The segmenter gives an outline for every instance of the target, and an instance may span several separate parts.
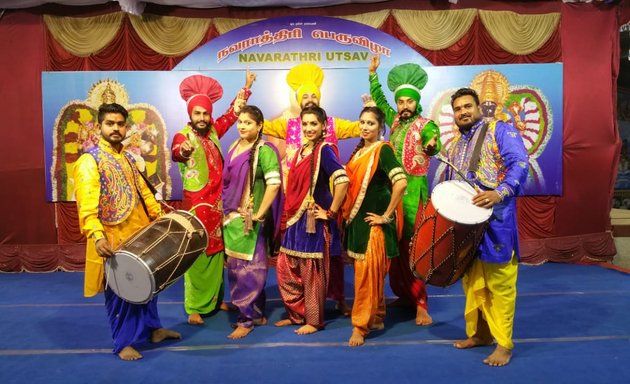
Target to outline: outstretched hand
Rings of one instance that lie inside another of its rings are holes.
[[[437,146],[437,135],[433,137],[424,147],[425,152],[434,152]]]
[[[180,153],[183,157],[187,158],[190,157],[194,149],[194,147],[192,143],[191,142],[191,138],[188,134],[185,141],[181,143],[180,148]]]
[[[246,76],[245,87],[249,89],[251,88],[253,84],[256,79],[256,75],[254,72],[250,72],[249,68],[247,68],[246,71]]]
[[[378,68],[380,64],[380,56],[379,54],[375,54],[370,57],[370,61],[368,69],[370,75],[374,74]]]
[[[376,105],[376,104],[370,94],[364,94],[360,97],[362,97],[363,107],[375,107]]]
[[[246,105],[245,92],[241,89],[238,93],[233,105],[234,111],[235,114],[238,115],[243,107]]]

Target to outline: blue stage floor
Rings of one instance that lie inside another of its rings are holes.
[[[457,383],[629,383],[630,376],[630,275],[596,266],[549,264],[538,266],[520,266],[514,336],[515,348],[513,360],[508,366],[499,368],[487,367],[480,361],[493,350],[490,346],[461,351],[452,347],[453,341],[464,337],[463,307],[464,301],[460,283],[446,289],[429,287],[429,307],[435,322],[431,327],[418,327],[413,323],[415,311],[401,308],[388,308],[385,331],[372,333],[361,348],[348,348],[347,343],[352,328],[350,320],[337,314],[333,302],[327,302],[327,329],[311,335],[300,336],[293,333],[293,327],[279,328],[270,325],[258,327],[244,340],[226,339],[237,314],[222,312],[207,318],[204,326],[187,326],[183,305],[183,280],[159,295],[159,309],[163,326],[182,332],[183,339],[140,348],[145,358],[136,362],[123,362],[111,353],[111,338],[101,295],[88,299],[82,297],[83,273],[17,274],[0,274],[0,383],[240,383],[249,381],[259,383]],[[280,319],[284,312],[272,268],[267,287],[269,324]],[[350,302],[353,294],[352,268],[346,268],[346,294]]]

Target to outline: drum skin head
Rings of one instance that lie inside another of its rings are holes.
[[[126,301],[133,304],[144,304],[151,300],[155,291],[155,280],[151,271],[144,261],[133,254],[125,251],[117,251],[115,256],[106,260],[105,271],[107,282],[110,288],[120,297]]]
[[[451,180],[440,183],[433,188],[430,199],[436,210],[443,216],[449,220],[460,224],[471,225],[482,223],[488,220],[492,214],[492,209],[487,209],[473,205],[472,199],[477,193],[470,185],[463,181],[457,180]]]

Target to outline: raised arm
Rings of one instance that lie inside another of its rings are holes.
[[[389,105],[383,91],[376,72],[377,69],[380,64],[380,59],[379,55],[373,55],[370,59],[370,63],[368,68],[369,74],[370,90],[370,94],[373,100],[376,104],[385,114],[387,125],[391,127],[397,113],[398,112]]]
[[[278,118],[271,121],[264,120],[263,130],[263,134],[280,139],[286,139],[287,127],[287,120],[283,118]]]
[[[236,121],[242,107],[246,105],[247,101],[251,95],[251,87],[256,79],[256,74],[248,70],[247,68],[245,78],[245,86],[238,91],[236,96],[232,101],[229,107],[225,113],[217,119],[215,121],[213,125],[219,138],[221,138]]]
[[[355,138],[360,136],[359,121],[351,121],[343,119],[334,118],[335,131],[338,139],[342,139]]]

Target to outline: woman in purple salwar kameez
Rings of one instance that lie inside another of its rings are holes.
[[[260,139],[264,120],[260,109],[252,105],[242,108],[237,121],[237,127],[240,138],[230,147],[226,160],[223,176],[223,190],[222,195],[224,211],[223,233],[224,239],[231,299],[240,312],[238,320],[228,338],[235,339],[245,337],[252,331],[254,326],[266,324],[265,311],[265,284],[267,276],[267,257],[271,241],[277,238],[282,201],[280,158],[274,146]]]

